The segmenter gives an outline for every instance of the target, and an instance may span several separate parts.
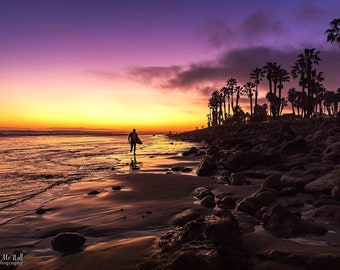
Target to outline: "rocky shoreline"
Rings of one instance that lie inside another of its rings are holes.
[[[183,140],[205,141],[208,146],[196,174],[215,179],[219,185],[212,187],[204,186],[194,189],[193,194],[203,208],[188,209],[174,216],[171,220],[173,228],[162,236],[159,244],[160,250],[151,258],[135,268],[140,270],[153,269],[293,269],[339,269],[340,260],[340,119],[332,119],[321,121],[317,119],[289,122],[278,122],[219,127],[179,134],[173,137]],[[188,155],[201,155],[202,151],[194,148],[183,154]]]

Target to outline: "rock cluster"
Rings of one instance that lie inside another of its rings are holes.
[[[240,233],[247,233],[255,230],[255,226],[260,225],[274,236],[281,238],[293,238],[308,235],[320,236],[326,234],[328,230],[326,225],[339,226],[340,222],[340,122],[336,119],[330,119],[322,122],[316,119],[288,122],[278,122],[211,128],[186,134],[182,134],[180,140],[186,137],[198,141],[203,139],[209,146],[197,172],[198,176],[211,176],[224,181],[226,186],[258,185],[258,189],[250,195],[242,197],[228,192],[228,188],[220,189],[218,195],[214,190],[204,187],[196,188],[193,194],[200,202],[202,206],[219,211],[220,223],[224,224],[226,216],[238,224]],[[214,218],[210,217],[199,218],[195,217],[188,222],[178,227],[162,239],[163,243],[161,254],[165,254],[168,249],[173,250],[173,245],[180,243],[187,246],[186,237],[190,235],[189,239],[195,243],[213,239],[208,237],[206,229]],[[294,264],[311,269],[318,269],[321,265],[328,269],[336,269],[340,261],[340,256],[325,256],[321,254],[317,256],[290,254],[275,250],[271,250],[267,252],[260,252],[257,259],[275,261],[281,263]],[[213,269],[212,262],[220,262],[219,256],[213,257],[220,252],[209,242],[210,257],[203,257],[199,259],[189,256],[192,261],[205,260],[197,265],[204,265],[208,263],[207,269]],[[189,229],[202,238],[192,239]],[[244,250],[239,246],[234,244],[237,250]],[[191,245],[191,252],[198,248]],[[223,269],[218,265],[214,265],[215,269]],[[238,267],[229,269],[243,269]],[[308,217],[303,216],[308,212]]]

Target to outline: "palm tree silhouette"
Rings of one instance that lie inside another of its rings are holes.
[[[250,74],[250,79],[253,79],[255,84],[255,92],[254,109],[254,114],[256,114],[256,110],[258,103],[258,88],[260,81],[262,81],[263,78],[265,74],[265,71],[261,68],[256,68],[252,70]]]
[[[338,19],[333,19],[330,23],[330,27],[332,27],[328,29],[324,32],[327,34],[327,42],[331,42],[331,43],[335,42],[339,43],[339,48],[340,46],[340,18],[336,18]]]
[[[252,99],[255,86],[256,86],[255,83],[251,82],[247,82],[243,87],[244,87],[244,91],[247,95],[249,99],[250,103],[250,115],[252,118],[253,112]]]

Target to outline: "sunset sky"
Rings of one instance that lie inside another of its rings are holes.
[[[247,82],[252,69],[275,61],[288,71],[304,48],[315,48],[321,52],[320,56],[322,60],[319,70],[324,72],[326,80],[324,84],[328,90],[335,90],[340,87],[339,65],[340,61],[340,47],[336,44],[327,43],[325,32],[332,20],[340,17],[340,1],[328,0],[319,1],[307,0],[263,1],[195,0],[1,0],[0,5],[0,127],[15,128],[103,128],[119,130],[129,130],[133,128],[143,131],[151,130],[174,131],[190,130],[206,125],[207,103],[211,92],[224,86],[228,78],[235,77],[241,85]],[[260,103],[267,92],[267,82],[262,82]],[[248,101],[244,97],[242,107],[247,110]]]

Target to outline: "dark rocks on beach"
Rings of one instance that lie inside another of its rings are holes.
[[[263,218],[264,224],[264,228],[271,232],[274,235],[285,238],[289,238],[297,236],[297,235],[306,234],[322,235],[326,233],[327,229],[315,223],[308,221],[303,220],[297,216],[293,214],[280,205],[276,205],[268,209],[266,213],[264,213]]]
[[[65,233],[61,233],[56,236],[52,239],[51,244],[52,249],[59,252],[68,254],[78,252],[82,250],[87,239],[83,236],[77,233],[71,232],[67,232]]]
[[[213,175],[214,172],[217,168],[215,161],[210,157],[203,157],[198,168],[197,175],[200,176],[209,176]]]
[[[39,215],[41,215],[47,212],[49,210],[44,208],[43,208],[39,208],[36,210],[36,214]]]
[[[232,198],[228,196],[226,196],[222,198],[218,200],[217,199],[217,204],[219,208],[223,209],[228,208],[234,209],[236,205],[236,201]]]
[[[113,185],[112,190],[118,191],[122,189],[122,187],[120,186],[114,186]]]
[[[279,175],[271,175],[264,179],[261,185],[261,190],[267,189],[268,188],[278,190],[282,187],[281,180],[281,176]]]
[[[284,156],[289,156],[301,153],[307,153],[309,149],[308,145],[305,139],[301,136],[300,136],[296,138],[285,142],[281,147],[279,150],[279,153]]]
[[[181,172],[184,173],[188,173],[192,172],[193,169],[188,167],[186,167],[182,169]]]
[[[230,179],[230,184],[233,185],[242,185],[248,182],[247,181],[247,180],[245,175],[241,173],[232,173]]]
[[[177,227],[162,236],[159,244],[160,248],[159,252],[155,254],[145,262],[138,265],[135,269],[141,270],[182,269],[190,269],[213,270],[218,269],[222,270],[233,269],[238,270],[251,268],[251,261],[250,256],[244,246],[241,238],[240,229],[236,220],[231,214],[226,213],[220,216],[210,215],[188,222],[182,227]]]
[[[338,205],[324,205],[315,209],[313,215],[314,217],[323,218],[330,218],[334,221],[338,223],[340,223],[340,206]]]
[[[194,147],[190,148],[188,151],[184,151],[182,154],[182,156],[187,156],[194,155],[198,154],[198,151],[196,147]]]
[[[205,207],[210,208],[214,208],[216,205],[216,203],[214,199],[214,196],[213,196],[209,195],[211,196],[206,196],[202,199],[200,204]]]
[[[299,172],[300,173],[294,172],[295,173],[291,172],[293,173],[289,173],[282,175],[281,179],[281,183],[283,187],[288,187],[295,188],[298,190],[303,190],[304,186],[317,178],[314,174],[303,173]]]
[[[188,209],[184,211],[177,214],[170,219],[170,223],[176,226],[183,226],[190,221],[197,219],[199,216],[200,218],[200,213],[191,209]]]
[[[90,195],[96,195],[100,193],[101,193],[101,191],[93,190],[95,191],[91,191],[86,194]]]
[[[193,192],[193,196],[194,196],[200,200],[202,200],[204,197],[209,196],[214,196],[211,190],[205,187],[200,187],[196,188]]]
[[[330,194],[330,193],[334,187],[340,184],[340,167],[326,174],[307,184],[304,188],[305,192],[315,193],[319,192],[323,193],[327,193]]]
[[[174,166],[176,167],[173,167],[172,166],[171,171],[176,172],[178,172],[184,169],[184,167],[178,166]]]
[[[246,198],[237,203],[236,208],[234,208],[238,211],[243,212],[252,216],[255,216],[257,213],[257,209],[252,202],[251,202]]]
[[[303,269],[317,270],[321,269],[338,270],[340,263],[340,257],[326,254],[316,254],[310,255],[298,253],[292,253],[288,251],[275,250],[271,249],[269,250],[261,251],[256,254],[256,257],[261,260],[272,261],[285,264],[290,265],[289,269]],[[298,266],[300,268],[296,268],[292,265]],[[281,269],[287,269],[289,268],[278,268]]]

